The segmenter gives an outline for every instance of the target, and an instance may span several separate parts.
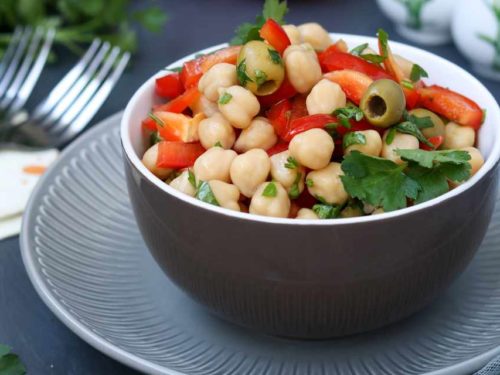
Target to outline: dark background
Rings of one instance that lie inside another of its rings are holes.
[[[86,374],[137,374],[131,370],[108,358],[88,345],[57,320],[39,298],[28,279],[21,260],[18,237],[0,242],[0,342],[12,346],[14,351],[19,354],[27,368],[29,374],[63,374],[67,375]],[[156,2],[169,14],[169,20],[162,32],[156,35],[141,31],[139,35],[139,50],[132,63],[105,104],[94,118],[94,124],[124,108],[129,98],[144,80],[154,73],[178,58],[206,47],[228,41],[237,25],[245,21],[253,21],[254,16],[261,11],[262,0],[160,0]],[[309,21],[317,21],[330,31],[374,36],[378,27],[382,27],[390,33],[392,40],[409,42],[395,33],[393,26],[379,11],[374,0],[289,0],[290,13],[286,16],[288,22],[297,24]],[[57,64],[46,67],[27,107],[41,100],[47,93],[78,58],[64,52]],[[471,67],[450,43],[444,46],[427,48],[431,51],[453,61],[467,70]],[[500,83],[482,80],[497,97],[500,93]],[[136,0],[134,5],[139,5],[140,1]]]

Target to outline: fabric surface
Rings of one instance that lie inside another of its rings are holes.
[[[483,368],[475,373],[474,375],[496,375],[500,374],[500,356],[498,356],[491,361]]]

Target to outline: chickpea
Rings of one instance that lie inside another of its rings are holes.
[[[236,211],[240,211],[240,207],[239,202],[240,193],[238,189],[235,185],[221,181],[213,180],[208,182],[211,190],[220,207],[221,207]]]
[[[202,181],[218,180],[226,182],[230,182],[230,167],[233,160],[238,154],[232,150],[225,150],[219,147],[214,147],[209,149],[196,160],[193,168],[196,178]]]
[[[481,168],[484,163],[484,159],[481,153],[477,148],[473,147],[466,147],[460,149],[468,152],[471,158],[468,163],[471,165],[471,176],[475,175],[480,168]]]
[[[325,49],[331,45],[332,41],[330,36],[326,30],[318,23],[310,22],[312,23],[306,23],[297,27],[303,40],[307,43],[311,44],[315,50],[321,51]]]
[[[158,143],[149,148],[143,155],[142,162],[147,169],[152,173],[159,178],[163,180],[167,178],[172,172],[172,169],[168,168],[160,168],[156,166],[158,155],[158,147],[159,149]]]
[[[296,218],[298,219],[315,220],[319,220],[319,218],[315,212],[311,209],[305,208],[301,208],[298,212]]]
[[[347,155],[351,153],[354,150],[358,151],[367,155],[375,156],[379,156],[382,150],[382,140],[380,135],[377,131],[373,130],[367,130],[363,131],[354,132],[363,135],[366,143],[364,144],[354,144],[349,146],[344,150],[344,154]]]
[[[210,117],[219,112],[218,106],[216,102],[213,102],[209,100],[206,96],[202,95],[200,95],[200,96],[190,107],[193,112],[194,116],[200,113],[204,114],[206,117]]]
[[[286,190],[279,182],[263,182],[257,189],[251,200],[249,211],[252,214],[274,217],[279,217],[284,218],[288,217],[291,205],[291,203]],[[270,183],[274,185],[276,194],[273,196],[268,196],[262,195]]]
[[[292,166],[289,163],[291,155],[288,150],[271,156],[271,175],[273,179],[281,184],[287,191],[293,195],[302,193],[305,187],[304,185],[305,175],[305,168],[299,164],[294,168],[287,168]]]
[[[312,89],[306,99],[306,104],[309,115],[318,114],[330,114],[337,109],[346,106],[346,96],[340,85],[327,79],[321,79]]]
[[[333,162],[328,164],[325,168],[308,173],[307,179],[312,181],[311,185],[308,188],[310,194],[323,200],[329,204],[342,205],[347,201],[349,197],[344,187],[340,177],[343,173],[340,163]]]
[[[238,152],[244,152],[256,148],[267,150],[276,144],[278,139],[273,127],[265,117],[257,117],[251,122],[250,126],[241,132],[233,148]]]
[[[311,169],[321,169],[327,166],[329,163],[333,154],[334,148],[334,143],[332,138],[324,129],[312,129],[295,136],[289,144],[289,149],[290,155],[296,159],[301,165]]]
[[[380,208],[375,209],[371,214],[372,215],[376,215],[381,214],[385,212],[384,209],[379,207]]]
[[[169,185],[173,188],[179,191],[192,197],[194,197],[196,193],[196,190],[194,186],[190,183],[189,178],[189,171],[185,170],[178,176],[171,181]]]
[[[256,97],[248,90],[240,86],[231,86],[230,88],[219,90],[219,97],[222,98],[223,96],[229,101],[223,101],[224,105],[219,101],[219,110],[234,128],[244,129],[248,127],[253,119],[260,111],[260,105]]]
[[[299,45],[290,45],[285,51],[283,56],[285,63],[287,75],[290,82],[295,89],[300,93],[308,93],[316,83],[320,81],[322,77],[322,73],[316,53],[309,44],[301,44]]]
[[[404,162],[395,152],[396,149],[419,149],[419,142],[417,138],[412,135],[396,132],[393,141],[389,146],[386,141],[387,135],[389,131],[385,131],[383,138],[381,156],[386,159],[388,159],[398,164],[403,164]]]
[[[299,44],[303,43],[302,37],[299,30],[296,25],[289,24],[288,25],[284,25],[282,26],[289,39],[292,45],[293,44]]]
[[[259,185],[266,181],[271,168],[271,163],[267,154],[263,149],[253,149],[237,156],[233,161],[230,168],[230,176],[232,181],[239,189],[244,196],[251,198]]]
[[[395,54],[394,57],[397,65],[398,65],[406,79],[410,79],[412,70],[414,65],[414,63],[399,55]]]
[[[198,133],[200,141],[204,148],[208,149],[215,146],[218,142],[225,149],[229,149],[233,146],[236,137],[234,129],[226,119],[219,113],[217,113],[212,116],[200,122],[198,129]]]
[[[364,215],[364,213],[362,209],[358,206],[354,206],[348,205],[341,211],[340,216],[342,218],[346,218],[359,217]]]
[[[347,43],[345,40],[341,39],[339,39],[335,44],[336,47],[339,51],[347,53],[349,52],[349,48]]]
[[[473,128],[459,125],[453,122],[449,122],[445,127],[445,136],[443,144],[443,149],[457,149],[474,146],[475,140],[475,132]]]
[[[210,68],[201,78],[198,84],[198,90],[211,101],[214,102],[218,100],[219,94],[218,90],[221,88],[227,88],[237,84],[237,77],[235,65],[226,63],[219,63]]]

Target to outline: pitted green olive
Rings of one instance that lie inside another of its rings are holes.
[[[428,110],[419,108],[410,111],[409,114],[419,118],[429,117],[433,124],[433,127],[423,128],[421,130],[424,136],[428,138],[439,136],[445,136],[445,125],[442,119],[438,115]]]
[[[367,89],[360,103],[360,107],[364,113],[365,117],[372,125],[385,128],[398,123],[401,119],[406,106],[406,101],[404,93],[400,85],[394,81],[387,79],[383,79],[373,82]]]
[[[279,54],[273,47],[261,41],[250,41],[244,45],[239,54],[237,61],[237,76],[239,81],[242,86],[248,89],[256,95],[268,95],[274,92],[279,88],[285,77],[285,71],[283,63]]]

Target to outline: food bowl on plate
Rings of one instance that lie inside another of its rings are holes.
[[[343,336],[378,328],[406,317],[422,309],[438,296],[466,267],[478,248],[488,227],[495,200],[500,152],[500,111],[494,98],[478,80],[455,64],[423,50],[399,43],[390,43],[393,51],[425,67],[433,81],[467,95],[480,104],[487,112],[486,120],[480,129],[477,145],[485,159],[484,164],[472,178],[445,194],[417,205],[377,215],[329,220],[310,220],[268,217],[233,211],[206,203],[179,192],[152,174],[140,161],[146,149],[141,122],[156,103],[155,78],[165,73],[158,73],[143,84],[128,103],[122,120],[121,135],[129,193],[140,230],[153,256],[171,280],[198,302],[226,320],[273,335],[303,338],[325,338]],[[375,49],[377,39],[343,34],[331,34],[333,40],[343,39],[350,47],[368,42]],[[194,54],[170,65],[174,67],[193,58]],[[207,53],[224,47],[220,45],[201,51]]]

